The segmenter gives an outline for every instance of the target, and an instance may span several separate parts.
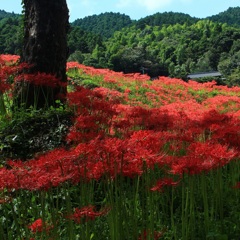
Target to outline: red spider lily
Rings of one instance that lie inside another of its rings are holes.
[[[224,121],[220,123],[212,124],[210,125],[209,130],[211,134],[212,139],[215,141],[217,141],[223,145],[228,145],[230,149],[230,147],[240,150],[240,144],[239,146],[240,138],[239,130],[240,128],[240,121],[239,119],[232,116],[228,116],[228,119],[225,123]]]
[[[82,219],[84,219],[86,221],[93,220],[97,217],[105,215],[109,212],[110,208],[105,208],[102,210],[98,212],[95,211],[95,207],[91,205],[87,206],[80,208],[76,208],[73,214],[68,215],[66,218],[74,220],[75,222],[80,224]]]
[[[119,92],[119,91],[106,88],[100,87],[96,88],[92,91],[100,94],[102,94],[100,95],[105,97],[103,98],[105,98],[111,101],[111,102],[120,103],[120,101],[124,98],[123,93]]]
[[[128,141],[115,138],[105,139],[96,138],[88,143],[80,144],[76,147],[75,151],[79,156],[83,156],[83,161],[87,163],[85,165],[87,170],[85,174],[87,178],[93,178],[94,175],[99,179],[101,175],[106,174],[111,178],[115,178],[119,174],[130,177],[137,175],[141,175],[143,171],[143,164],[145,163],[148,165],[152,164],[157,157],[145,149],[141,148],[141,146],[133,145]]]
[[[214,109],[213,109],[209,111],[204,114],[202,122],[202,125],[206,128],[212,125],[213,124],[218,124],[216,123],[224,124],[228,124],[231,119],[231,117],[225,114],[222,114],[217,111]]]
[[[190,174],[191,175],[198,174],[202,172],[203,172],[202,160],[200,158],[191,156],[184,156],[182,157],[175,157],[175,159],[173,161],[170,172],[173,174],[177,174],[181,175],[184,173]],[[212,166],[213,165],[209,166],[212,167]]]
[[[36,220],[30,225],[27,227],[33,232],[42,232],[43,230],[43,222],[41,218],[40,218]]]
[[[207,172],[216,168],[221,167],[225,165],[236,158],[238,152],[233,149],[230,149],[226,146],[222,146],[221,144],[210,142],[201,143],[196,141],[188,146],[186,156],[175,157],[172,163],[171,169],[171,173],[176,174],[180,174],[186,173],[191,175],[194,174],[198,174],[202,172]]]
[[[240,182],[238,182],[232,187],[235,189],[240,189]]]
[[[77,168],[79,166],[75,166],[73,161],[76,157],[74,152],[63,150],[65,149],[56,149],[42,156],[37,159],[24,162],[19,161],[17,164],[12,162],[8,162],[8,166],[13,167],[10,169],[0,168],[0,189],[7,188],[10,190],[13,189],[43,190],[47,190],[51,187],[54,187],[59,185],[63,182],[70,180],[75,169],[73,167]]]
[[[11,65],[12,64],[7,64],[4,62],[1,67],[0,70],[1,70],[1,74],[4,75],[6,76],[4,77],[9,77],[11,75],[16,75],[22,73],[24,69],[25,70],[27,69],[31,66],[30,65],[26,63],[22,63],[15,65],[17,64]]]
[[[4,61],[5,62],[13,62],[13,63],[17,62],[20,58],[20,56],[16,55],[11,55],[5,54],[7,55],[2,54],[1,56],[0,54],[0,60]]]
[[[0,93],[2,94],[11,89],[11,84],[9,84],[5,81],[4,80],[0,80]],[[1,75],[0,77],[1,79]]]
[[[133,146],[128,144],[128,142],[123,140],[114,138],[108,139],[104,139],[96,138],[88,143],[80,144],[74,149],[67,151],[63,149],[56,149],[42,156],[37,159],[26,162],[7,162],[11,169],[1,168],[0,171],[0,188],[17,189],[22,189],[35,190],[40,189],[47,190],[51,187],[54,187],[66,181],[70,181],[74,183],[78,183],[82,180],[99,179],[105,174],[112,178],[115,178],[117,174],[122,174],[127,176],[142,175],[143,163],[147,162],[147,165],[154,164],[156,156],[151,154],[148,150],[143,149],[139,146],[135,150],[131,150]]]
[[[11,89],[12,87],[11,83],[7,81],[9,80],[8,79],[11,74],[12,70],[10,66],[1,66],[0,71],[0,93],[3,93]]]
[[[164,232],[160,231],[162,232],[154,231],[153,235],[152,233],[151,235],[150,231],[145,229],[141,235],[141,236],[138,237],[138,240],[145,240],[149,239],[150,236],[152,240],[157,240],[161,238],[162,237],[163,237]]]
[[[206,167],[205,170],[208,170],[208,166],[207,166],[209,162],[213,162],[212,168],[215,167],[221,167],[225,165],[237,157],[238,153],[236,150],[230,148],[226,145],[222,145],[217,143],[214,143],[210,141],[211,142],[199,143],[192,143],[188,148],[190,157],[193,153],[195,156],[199,156],[202,160],[202,165],[204,168],[206,163]]]
[[[72,106],[77,107],[77,111],[86,110],[82,108],[84,107],[89,108],[91,105],[91,100],[92,92],[90,90],[83,87],[77,87],[75,91],[73,92],[68,93],[67,97],[69,105]]]
[[[46,225],[40,217],[39,219],[35,220],[35,221],[27,227],[34,233],[45,231],[47,232],[54,227],[50,225]]]
[[[22,72],[24,68],[25,69],[26,69],[30,66],[27,64],[23,63],[16,65],[12,65],[8,63],[0,61],[0,67],[1,65],[0,72],[0,93],[3,93],[7,91],[12,89],[13,87],[13,83],[9,81],[10,77],[11,76],[15,76]]]
[[[66,83],[60,81],[60,79],[56,77],[51,74],[43,73],[38,72],[37,74],[22,74],[16,77],[15,80],[16,82],[20,82],[24,81],[34,85],[37,86],[44,86],[53,88],[58,87],[65,87],[66,85]]]
[[[77,117],[75,121],[76,122],[75,125],[76,128],[85,129],[92,129],[93,131],[97,131],[98,129],[98,125],[96,123],[97,120],[95,116],[88,115],[86,116],[81,115]]]
[[[114,105],[116,101],[114,100],[107,99],[98,92],[94,91],[90,91],[83,88],[77,88],[77,92],[68,94],[69,103],[73,106],[76,113],[75,123],[73,127],[71,128],[69,133],[67,137],[67,141],[73,143],[85,142],[99,135],[103,137],[105,133],[109,133],[111,127],[111,123],[113,119],[116,114],[116,109],[115,111]]]
[[[7,196],[0,198],[0,205],[6,203],[8,203],[12,201],[12,198],[8,196]]]
[[[164,179],[159,179],[156,184],[156,185],[151,188],[150,190],[153,191],[163,192],[164,191],[164,187],[167,186],[171,186],[176,187],[179,183],[181,181],[175,181],[171,178],[162,178]]]

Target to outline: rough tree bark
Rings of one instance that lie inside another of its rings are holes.
[[[69,26],[69,18],[66,0],[23,0],[23,4],[25,12],[24,27],[24,38],[23,49],[21,57],[21,62],[25,62],[31,65],[30,69],[27,69],[28,73],[45,73],[54,75],[63,82],[67,82],[66,71],[66,62],[68,53],[67,42],[67,33]],[[36,97],[33,92],[35,87],[31,84],[27,91],[28,91],[26,102],[26,106],[28,107],[34,104],[38,108],[53,105],[58,96],[66,93],[66,87],[57,87],[53,89],[53,98],[46,99],[45,97],[49,90],[48,87],[41,88],[36,104]],[[20,94],[27,90],[21,89]]]

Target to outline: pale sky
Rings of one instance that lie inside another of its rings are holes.
[[[162,12],[169,11],[186,13],[194,17],[204,18],[210,16],[217,14],[226,10],[230,7],[235,7],[240,6],[240,0],[67,0],[68,5],[70,13],[70,23],[78,18],[82,18],[90,15],[103,13],[106,12],[116,12],[123,13],[131,17],[131,19],[136,20],[158,12]],[[21,0],[0,0],[0,9],[9,12],[21,13],[22,8],[21,4]]]

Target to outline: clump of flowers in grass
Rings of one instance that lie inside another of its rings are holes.
[[[87,206],[80,208],[82,209],[77,208],[75,209],[73,214],[68,215],[67,218],[74,220],[76,223],[80,223],[84,220],[85,221],[93,220],[97,217],[107,214],[107,212],[110,210],[107,208],[102,210],[98,212],[95,211],[95,207],[90,205],[91,206]]]
[[[34,233],[46,231],[46,232],[51,231],[49,230],[53,227],[51,226],[46,226],[46,222],[45,224],[41,218],[40,218],[36,220],[27,227]]]
[[[230,88],[219,86],[214,82],[207,83],[185,82],[181,80],[160,77],[152,82],[147,75],[117,73],[107,69],[96,69],[76,63],[68,63],[69,78],[69,89],[65,109],[73,113],[72,124],[65,137],[65,144],[44,153],[37,153],[33,158],[26,161],[10,159],[4,160],[0,169],[1,204],[0,209],[0,235],[2,239],[29,239],[35,232],[37,237],[57,239],[152,239],[208,239],[216,237],[221,238],[237,239],[240,235],[239,220],[239,191],[240,165],[239,161],[240,121],[237,108],[239,100],[239,88]],[[90,79],[95,88],[85,87],[82,79]],[[38,75],[40,81],[48,79],[55,86],[54,79]]]

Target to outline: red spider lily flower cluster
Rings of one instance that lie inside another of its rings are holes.
[[[139,236],[138,240],[146,240],[148,239],[157,240],[161,238],[162,238],[164,233],[162,231],[160,232],[156,231],[155,230],[153,234],[150,233],[150,231],[145,229],[141,235],[142,236]]]
[[[165,178],[163,179],[159,179],[156,184],[156,185],[151,188],[150,190],[153,191],[163,192],[164,191],[164,187],[167,186],[172,186],[174,187],[178,185],[179,183],[179,181],[175,181],[171,178]]]
[[[12,83],[8,81],[9,77],[10,76],[14,74],[19,70],[19,66],[15,65],[15,64],[19,58],[18,56],[6,55],[0,55],[0,93],[4,93],[12,88]]]
[[[12,198],[8,196],[3,196],[5,197],[1,197],[0,200],[0,204],[8,203],[12,201]]]
[[[80,208],[76,208],[73,214],[68,215],[66,218],[73,220],[77,223],[78,223],[79,225],[84,218],[84,221],[94,220],[97,216],[98,217],[105,215],[109,212],[110,209],[108,208],[102,209],[102,210],[97,212],[95,211],[95,207],[91,205],[87,206]]]
[[[141,176],[146,168],[152,169],[156,166],[166,170],[166,175],[198,174],[207,172],[225,165],[239,157],[240,145],[240,121],[236,109],[232,107],[229,112],[224,113],[219,111],[215,105],[209,106],[207,94],[212,91],[218,91],[221,96],[238,104],[240,88],[229,89],[225,87],[216,86],[216,82],[201,84],[191,81],[187,83],[180,80],[162,77],[155,81],[149,81],[145,75],[116,73],[109,70],[91,68],[75,63],[68,63],[68,68],[79,68],[86,74],[103,76],[102,81],[108,84],[111,79],[116,79],[110,84],[120,86],[126,84],[127,88],[131,88],[134,91],[118,92],[117,90],[101,87],[90,90],[83,87],[76,87],[75,91],[68,93],[67,97],[69,106],[75,111],[74,124],[67,135],[68,149],[62,148],[53,150],[28,162],[12,161],[7,162],[8,168],[0,167],[0,189],[8,188],[9,189],[47,190],[52,187],[56,187],[66,181],[76,184],[82,181],[88,181],[92,179],[99,180],[103,176],[108,176],[112,179],[119,175],[130,177]],[[128,95],[129,101],[126,105],[125,94],[140,93],[142,85],[150,94],[146,100],[155,103],[149,106],[145,104],[136,105],[140,100]],[[159,180],[154,189],[159,192],[164,185],[173,185],[177,182]],[[50,80],[51,76],[38,74],[33,76],[24,76],[30,81],[36,77],[36,82],[41,82],[42,77]],[[205,93],[196,98],[203,97],[197,102],[193,95],[194,91],[201,91]],[[56,86],[57,78],[51,82]],[[235,98],[229,96],[235,94]]]
[[[181,181],[185,175],[191,175],[204,174],[224,166],[232,162],[238,161],[240,154],[240,88],[230,88],[217,86],[215,82],[201,84],[191,81],[187,83],[180,80],[161,77],[155,81],[150,81],[146,75],[116,73],[107,69],[96,69],[75,63],[68,63],[68,68],[76,68],[84,74],[99,77],[102,81],[99,87],[92,90],[82,87],[76,87],[73,92],[67,93],[67,105],[74,110],[73,124],[66,137],[67,147],[58,148],[27,161],[8,160],[5,166],[0,167],[0,189],[8,192],[24,189],[32,191],[40,190],[47,191],[51,188],[57,187],[66,182],[72,185],[108,179],[112,182],[119,177],[138,178],[158,169],[162,177],[155,182],[149,181],[152,185],[145,187],[151,191],[163,192],[170,187],[178,187]],[[27,81],[32,84],[55,87],[62,86],[55,77],[46,74],[24,75],[18,65],[11,66],[0,62],[3,67],[0,71],[1,83],[10,84],[5,86],[5,91],[12,86],[7,80],[9,75],[17,76],[14,81]],[[65,217],[80,224],[105,215],[111,210],[105,207],[99,211],[92,205],[76,209],[71,213]],[[34,233],[51,230],[52,226],[44,223],[42,219],[38,219],[28,227]],[[163,231],[151,231],[146,229],[138,239],[160,239],[163,235]],[[0,201],[3,204],[12,200],[4,196]],[[238,181],[232,188],[239,189],[240,185]],[[213,91],[219,95],[214,96]]]
[[[54,226],[48,225],[40,218],[36,220],[27,227],[34,233],[46,231],[46,232],[50,231],[53,227]]]
[[[9,63],[16,63],[20,58],[20,56],[16,55],[3,54],[1,55],[0,56],[0,64],[1,62],[6,63],[6,62]]]
[[[0,92],[3,93],[14,88],[15,83],[22,82],[32,84],[36,86],[48,87],[52,88],[61,87],[66,87],[66,83],[62,82],[59,78],[50,74],[42,73],[28,74],[27,75],[26,70],[30,67],[29,64],[23,63],[18,63],[18,61],[20,57],[15,55],[0,55]],[[12,82],[9,82],[9,77],[12,76],[13,78]]]
[[[235,186],[233,186],[233,188],[238,189],[240,189],[240,182],[237,182]]]
[[[238,152],[232,149],[228,149],[228,147],[217,143],[213,143],[209,142],[202,143],[198,142],[199,143],[193,143],[189,145],[186,155],[178,157],[173,157],[173,162],[171,168],[171,173],[176,174],[181,174],[185,173],[193,175],[194,174],[198,174],[203,172],[207,172],[216,168],[221,167],[229,163],[231,160],[237,158]]]
[[[128,74],[124,74],[121,72],[117,72],[107,69],[98,69],[80,64],[77,62],[68,62],[67,65],[67,69],[79,69],[83,70],[83,72],[89,75],[96,76],[96,75],[103,76],[104,76],[105,81],[108,81],[113,83],[117,83],[117,80],[122,78],[131,79],[136,79],[144,81],[146,80],[150,80],[150,77],[147,75],[143,75],[138,73]]]
[[[213,138],[205,142],[201,142],[194,140],[195,134],[185,136],[182,130],[175,129],[174,125],[170,125],[165,128],[169,128],[171,132],[166,131],[142,130],[134,131],[129,134],[128,138],[122,139],[111,136],[106,133],[98,134],[96,138],[89,139],[89,133],[92,128],[86,129],[86,133],[82,131],[82,137],[86,134],[88,138],[79,139],[80,143],[75,143],[73,148],[69,150],[63,149],[56,149],[42,156],[27,162],[17,161],[8,161],[8,165],[10,169],[0,168],[0,188],[17,189],[27,189],[31,190],[42,189],[47,189],[57,186],[66,181],[77,183],[83,180],[99,179],[104,175],[114,178],[118,175],[122,175],[130,177],[138,176],[142,175],[145,166],[152,168],[155,166],[162,168],[167,165],[172,174],[181,174],[185,173],[192,174],[198,174],[202,172],[206,172],[225,165],[236,158],[239,154],[239,150],[232,145],[221,144],[222,139],[214,139],[214,132]]]
[[[22,74],[18,75],[15,79],[15,82],[23,82],[23,81],[28,83],[33,84],[36,86],[43,86],[52,88],[61,87],[66,87],[67,83],[61,82],[59,78],[56,77],[51,74],[41,73],[39,72],[35,74]]]

